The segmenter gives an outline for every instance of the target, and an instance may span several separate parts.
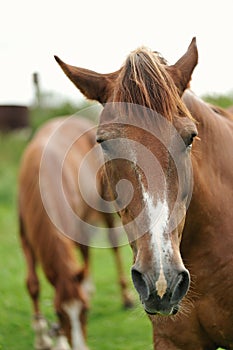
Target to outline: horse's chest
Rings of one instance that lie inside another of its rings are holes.
[[[221,296],[216,297],[208,293],[199,300],[197,304],[199,322],[200,322],[202,327],[208,335],[214,342],[220,346],[228,348],[233,349],[233,306],[232,294],[227,298],[223,290],[222,299]]]

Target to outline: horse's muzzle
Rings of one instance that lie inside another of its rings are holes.
[[[150,276],[143,274],[133,267],[131,271],[134,285],[139,295],[145,310],[148,314],[156,315],[157,314],[168,316],[169,315],[173,315],[177,313],[179,309],[179,304],[188,291],[190,283],[190,276],[188,270],[184,269],[185,270],[179,272],[173,273],[173,278],[167,278],[167,286],[166,290],[162,296],[159,296],[156,287],[156,281]]]

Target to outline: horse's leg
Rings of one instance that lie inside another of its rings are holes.
[[[80,241],[78,239],[77,244],[78,248],[79,247],[82,257],[84,265],[83,267],[84,271],[84,278],[82,282],[82,286],[86,294],[90,297],[95,291],[95,287],[91,277],[90,270],[90,245],[89,247],[90,241],[90,233],[85,222],[88,222],[88,213],[86,213],[86,215],[82,217],[83,223],[84,224],[80,223],[79,229]]]
[[[85,276],[88,276],[90,273],[90,260],[89,247],[90,246],[86,245],[79,243],[78,246],[80,250],[83,260],[84,264],[84,272]]]
[[[94,293],[95,289],[93,282],[91,278],[90,271],[90,250],[88,244],[86,245],[82,244],[78,244],[83,260],[84,264],[84,279],[82,282],[82,286],[85,292],[89,297]],[[85,231],[82,233],[85,234]]]
[[[105,219],[106,223],[109,228],[109,232],[108,236],[113,252],[115,259],[118,277],[124,308],[129,308],[133,307],[133,302],[132,298],[128,289],[128,283],[124,273],[123,263],[118,244],[118,240],[117,233],[115,230],[111,230],[114,226],[114,220],[113,215],[109,214],[105,214]]]
[[[22,228],[20,234],[22,246],[26,261],[27,269],[27,275],[26,282],[27,288],[33,304],[34,315],[33,322],[33,328],[36,334],[35,337],[35,341],[34,345],[36,350],[47,350],[51,349],[52,344],[52,340],[48,335],[47,322],[40,313],[39,306],[39,282],[38,277],[36,273],[36,262],[35,257],[31,248],[24,234]]]
[[[53,342],[51,337],[49,336],[48,331],[48,325],[46,319],[41,315],[35,315],[34,317],[33,324],[33,328],[35,332],[35,337],[34,346],[36,350],[48,350],[52,349],[52,346]]]

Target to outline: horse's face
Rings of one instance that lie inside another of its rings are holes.
[[[60,323],[60,327],[62,331],[68,340],[73,349],[86,349],[86,320],[88,308],[89,290],[87,290],[87,285],[84,278],[84,270],[81,270],[69,277],[68,281],[64,280],[63,282],[66,286],[66,293],[68,292],[66,299],[68,296],[68,302],[65,298],[65,294],[63,292],[64,287],[62,283],[57,287],[60,289],[59,293],[56,293],[56,297],[61,296],[63,300],[55,298],[55,305],[59,319]]]
[[[60,322],[60,326],[71,346],[75,348],[79,345],[81,349],[86,349],[85,343],[86,341],[86,332],[85,328],[87,313],[87,309],[83,303],[79,300],[74,300],[70,301],[72,302],[62,304],[62,307],[58,313],[59,320]]]
[[[135,117],[127,118],[127,124],[116,123],[116,119],[106,121],[107,117],[112,114],[107,110],[112,107],[106,105],[102,113],[97,135],[97,139],[101,144],[105,158],[105,168],[112,197],[115,202],[115,206],[127,233],[134,255],[134,264],[131,271],[133,282],[146,311],[151,314],[175,314],[178,310],[178,304],[188,290],[189,284],[189,274],[182,261],[179,248],[182,235],[187,207],[192,189],[191,147],[193,139],[197,133],[195,124],[188,118],[174,118],[173,124],[156,115],[143,116],[143,124]],[[152,119],[144,124],[146,117]],[[144,125],[139,127],[139,123]]]
[[[88,98],[95,99],[105,104],[101,117],[97,133],[97,141],[101,144],[105,158],[105,168],[111,194],[128,236],[134,255],[134,264],[132,268],[132,277],[134,284],[146,311],[151,314],[161,314],[166,315],[175,314],[178,310],[180,301],[188,291],[189,285],[189,274],[182,261],[179,247],[182,235],[187,207],[192,187],[191,165],[190,156],[192,141],[197,133],[195,125],[181,100],[181,95],[188,85],[194,68],[197,62],[197,50],[194,40],[185,55],[173,66],[164,66],[152,54],[148,54],[144,51],[138,51],[130,56],[120,71],[110,74],[102,75],[66,65],[58,59],[59,64],[70,78]]]

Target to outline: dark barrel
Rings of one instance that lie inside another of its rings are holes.
[[[0,105],[0,130],[3,131],[8,131],[21,128],[28,127],[29,125],[29,110],[27,106],[15,105]]]

